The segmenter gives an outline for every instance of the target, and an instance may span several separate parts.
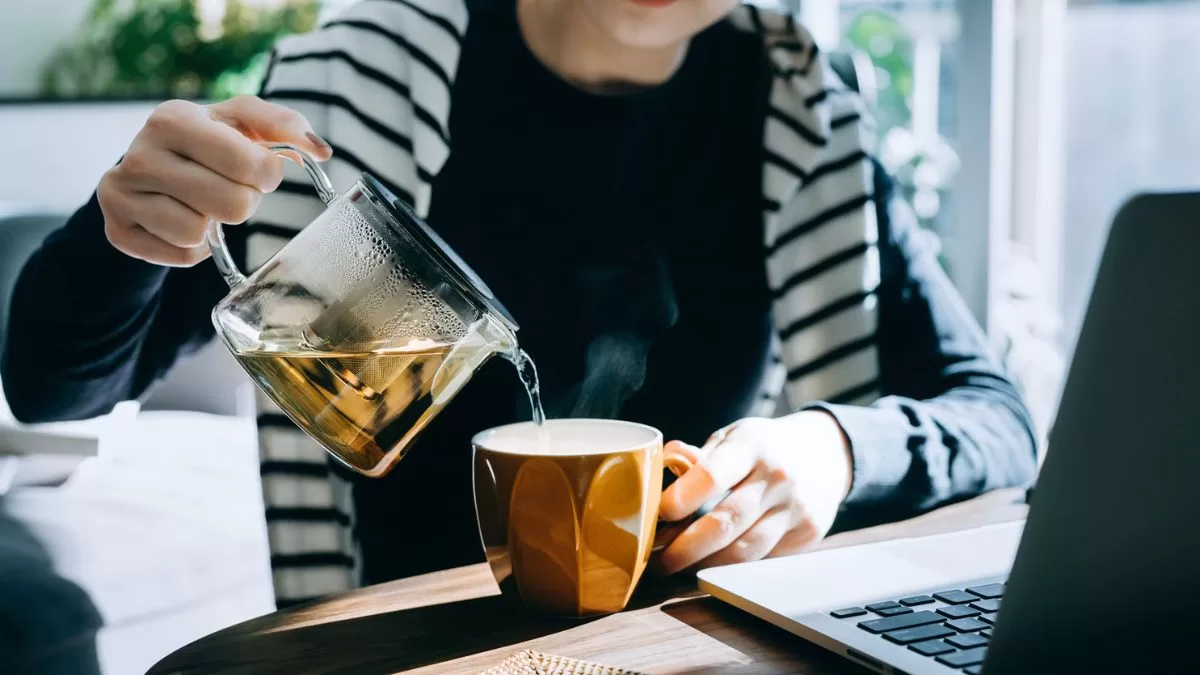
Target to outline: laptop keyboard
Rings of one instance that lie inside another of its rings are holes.
[[[993,583],[960,589],[951,589],[927,595],[919,595],[857,607],[849,607],[829,612],[833,618],[845,621],[854,621],[860,629],[935,660],[942,665],[963,670],[969,675],[979,675],[1004,590],[1004,583]]]

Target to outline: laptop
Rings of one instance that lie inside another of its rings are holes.
[[[994,675],[1044,673],[1200,673],[1200,193],[1140,195],[1124,204],[1112,224],[1027,520],[941,535],[877,543],[710,569],[699,573],[700,587],[717,598],[877,672],[915,675],[957,673]]]

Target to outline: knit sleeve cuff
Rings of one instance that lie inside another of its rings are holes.
[[[824,403],[815,403],[805,408],[822,411],[834,417],[849,440],[853,465],[851,488],[843,504],[847,506],[880,501],[893,496],[911,467],[909,444],[918,440],[911,435],[912,428],[906,416],[899,410]]]

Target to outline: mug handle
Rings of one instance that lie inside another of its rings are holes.
[[[655,540],[652,546],[652,552],[657,553],[663,549],[680,533],[696,520],[705,515],[728,496],[732,490],[729,490],[699,507],[692,517],[679,522],[670,522],[659,520]],[[694,465],[690,458],[681,454],[669,453],[664,453],[663,460],[664,469],[669,471],[677,478],[689,471]]]
[[[676,478],[680,477],[685,473],[692,468],[693,464],[690,458],[680,454],[670,453],[664,453],[663,462],[664,468],[670,471]]]
[[[269,150],[298,164],[305,169],[323,204],[328,205],[338,196],[330,180],[314,159],[298,147],[288,144],[275,144],[267,146]],[[226,282],[232,289],[245,281],[246,277],[237,267],[224,239],[222,224],[210,218],[206,234],[206,240],[218,270]]]
[[[681,532],[693,521],[689,519],[675,524],[659,519],[656,528],[655,537],[651,547],[652,553],[657,553],[662,550]],[[676,478],[680,477],[693,467],[693,463],[689,457],[679,454],[664,452],[663,459],[663,469],[668,471]],[[668,482],[664,477],[664,489]]]

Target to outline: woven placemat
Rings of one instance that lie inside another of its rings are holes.
[[[639,672],[613,667],[566,657],[545,654],[531,650],[526,650],[514,654],[498,665],[480,673],[480,675],[647,675]]]

